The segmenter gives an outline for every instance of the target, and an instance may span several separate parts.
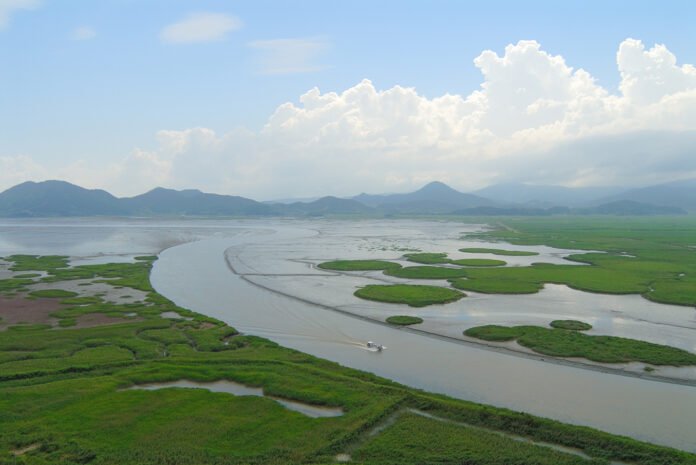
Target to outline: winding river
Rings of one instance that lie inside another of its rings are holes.
[[[271,291],[249,277],[250,272],[239,274],[239,269],[250,266],[237,260],[241,252],[249,248],[266,249],[270,255],[278,242],[306,244],[322,233],[306,227],[271,223],[253,228],[240,228],[235,234],[173,246],[161,253],[152,273],[152,283],[158,291],[180,305],[224,321],[243,332],[268,338],[282,345],[386,377],[407,385],[460,398],[526,412],[570,423],[592,426],[613,433],[696,452],[696,388],[582,369],[484,349],[374,323],[310,302]],[[367,340],[377,341],[389,347],[383,353],[375,353],[364,348]]]

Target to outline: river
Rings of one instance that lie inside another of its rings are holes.
[[[233,272],[236,263],[226,258],[237,256],[239,249],[253,246],[272,251],[274,243],[293,241],[304,244],[317,234],[314,230],[282,225],[242,231],[234,237],[203,240],[173,247],[162,252],[152,274],[152,281],[157,290],[180,305],[220,319],[246,333],[266,337],[282,345],[386,377],[410,386],[459,398],[518,410],[575,424],[587,425],[610,432],[696,452],[696,388],[689,386],[677,385],[575,368],[478,348],[434,337],[391,328],[270,291]],[[374,353],[363,348],[366,340],[377,341],[389,348],[381,353]]]

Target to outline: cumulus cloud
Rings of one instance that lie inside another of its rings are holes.
[[[4,29],[9,23],[11,15],[18,10],[29,10],[37,8],[41,3],[37,0],[0,0],[0,30]]]
[[[405,191],[438,179],[462,189],[474,189],[491,183],[511,180],[579,186],[611,184],[636,185],[696,176],[696,82],[693,65],[680,65],[666,47],[659,45],[647,50],[641,42],[629,38],[618,47],[617,64],[621,79],[618,95],[600,86],[586,70],[572,67],[561,56],[548,54],[536,41],[522,41],[507,46],[502,54],[487,50],[473,60],[483,77],[481,87],[468,94],[427,98],[412,88],[397,86],[380,91],[367,79],[341,92],[323,92],[315,87],[299,97],[299,101],[280,104],[260,131],[235,130],[221,135],[205,127],[157,133],[157,148],[147,152],[137,150],[113,167],[105,184],[118,192],[158,184],[174,187],[194,187],[261,198],[330,194],[349,195],[360,192]]]
[[[326,67],[316,63],[316,59],[329,48],[329,44],[326,40],[318,38],[294,38],[290,39],[259,40],[249,43],[250,47],[256,50],[259,54],[257,61],[259,72],[263,74],[290,74],[320,71]]]
[[[696,67],[689,64],[678,66],[676,58],[664,45],[658,44],[647,51],[641,41],[633,39],[627,39],[620,46],[617,55],[617,61],[622,80],[620,88],[624,96],[632,102],[638,104],[654,103],[660,101],[663,97],[696,89]]]
[[[93,39],[96,35],[96,31],[94,28],[87,26],[81,26],[76,28],[71,32],[70,37],[73,40],[80,41]]]
[[[178,22],[169,25],[162,29],[160,33],[160,38],[161,42],[178,44],[185,43],[195,43],[219,41],[224,40],[230,32],[240,29],[243,25],[239,18],[227,14],[217,13],[195,13],[190,15]]]

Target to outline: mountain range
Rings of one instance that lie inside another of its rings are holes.
[[[211,194],[192,189],[182,190],[158,188],[134,197],[118,198],[103,190],[90,190],[62,181],[25,182],[0,193],[0,217],[121,216],[319,216],[342,215],[373,216],[416,215],[477,215],[481,216],[502,215],[636,215],[683,214],[696,211],[696,179],[627,190],[614,187],[572,188],[557,186],[535,186],[523,184],[497,184],[472,193],[460,192],[440,182],[432,182],[411,193],[372,195],[364,193],[351,198],[324,197],[309,201],[260,202],[239,196]]]

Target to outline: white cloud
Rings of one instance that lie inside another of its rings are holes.
[[[622,79],[620,88],[624,96],[634,103],[641,104],[657,102],[664,97],[696,88],[696,68],[692,65],[688,64],[680,66],[676,65],[676,58],[664,45],[658,44],[647,51],[641,40],[627,39],[620,46],[617,55],[617,62]]]
[[[696,176],[696,82],[692,65],[677,65],[675,57],[662,45],[646,51],[641,43],[628,38],[620,46],[616,64],[621,75],[620,94],[613,94],[602,87],[586,71],[570,67],[561,56],[549,55],[535,41],[522,41],[506,47],[502,55],[485,50],[473,61],[484,77],[480,88],[465,96],[447,94],[433,99],[422,96],[415,89],[397,86],[380,91],[367,79],[341,92],[322,92],[314,87],[294,102],[280,104],[260,131],[235,130],[221,135],[203,127],[157,133],[157,148],[147,151],[137,150],[104,172],[84,179],[120,193],[137,193],[158,184],[176,188],[195,187],[210,191],[264,198],[409,190],[432,180],[441,180],[463,189],[473,189],[495,182],[515,180],[572,185],[643,184]],[[26,160],[17,162],[22,168],[9,172],[22,173],[31,169]]]
[[[160,32],[160,40],[166,43],[194,43],[220,41],[225,39],[230,32],[240,29],[242,27],[242,23],[240,19],[234,16],[220,13],[193,13],[180,21],[167,26]]]
[[[73,41],[74,40],[80,41],[93,39],[96,35],[96,31],[94,28],[87,26],[81,26],[76,28],[71,32],[70,37]]]
[[[329,43],[325,40],[320,38],[294,38],[290,39],[257,40],[252,42],[248,45],[259,52],[257,61],[260,74],[289,74],[313,72],[322,70],[326,67],[315,62],[329,47]]]
[[[0,156],[0,186],[7,188],[25,181],[39,179],[43,179],[46,174],[44,167],[35,162],[32,158],[24,155],[17,156]]]
[[[37,8],[41,3],[37,0],[0,0],[0,30],[4,29],[8,25],[11,15],[18,10],[29,10]]]

